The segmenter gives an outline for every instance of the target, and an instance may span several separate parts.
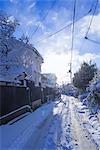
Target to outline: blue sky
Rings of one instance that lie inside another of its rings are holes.
[[[62,81],[67,82],[69,81],[69,74],[68,74],[70,58],[71,40],[71,27],[70,27],[55,35],[50,38],[45,39],[44,38],[48,36],[49,34],[53,33],[71,22],[72,22],[73,8],[74,0],[0,0],[0,9],[4,11],[8,14],[15,17],[19,20],[20,26],[16,29],[15,36],[20,37],[23,33],[29,37],[30,41],[37,49],[42,55],[44,58],[44,63],[42,69],[43,72],[49,72],[56,73],[56,74],[58,78],[58,82],[61,83]],[[93,11],[89,14],[86,16],[83,15],[87,12],[88,12],[92,5],[95,5],[96,1],[97,0],[76,0],[76,19],[82,16],[84,16],[81,20],[76,23],[75,24],[74,44],[73,59],[73,73],[78,70],[79,67],[82,62],[91,60],[94,62],[96,62],[98,67],[100,68],[100,45],[89,41],[85,39],[84,38],[88,28],[91,18],[93,14]],[[100,40],[100,0],[98,0],[98,3],[94,18],[90,29],[88,35],[89,38],[99,42]],[[36,29],[38,25],[39,27],[36,33],[34,35],[34,32]],[[47,13],[48,13],[48,14],[45,19],[43,21],[43,19]],[[40,39],[44,39],[44,40],[39,41]],[[50,9],[49,13],[48,12]]]

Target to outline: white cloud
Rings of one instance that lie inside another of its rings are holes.
[[[17,4],[18,2],[18,0],[8,0],[12,3]]]
[[[42,67],[42,72],[44,72],[49,73],[47,72],[55,73],[58,79],[58,83],[61,84],[63,82],[68,82],[66,83],[70,82],[70,77],[68,72],[70,67],[69,68],[70,58],[70,51],[68,51],[65,53],[58,54],[55,52],[50,52],[45,54],[44,59],[44,63]],[[81,63],[83,63],[85,60],[85,62],[89,62],[90,60],[94,61],[98,58],[100,58],[100,55],[99,54],[87,53],[86,53],[82,55],[80,55],[78,50],[74,50],[73,55],[72,70],[73,74],[77,71],[78,71],[79,68]]]
[[[44,27],[43,23],[39,21],[38,23],[37,21],[37,27],[39,24],[39,29],[40,27],[43,31],[45,27]]]
[[[30,10],[31,9],[35,6],[35,2],[33,2],[33,3],[29,5],[28,9]]]
[[[94,16],[90,29],[88,34],[95,34],[99,36],[100,38],[100,12],[99,14]],[[85,17],[80,21],[79,26],[80,30],[81,28],[81,34],[85,34],[87,32],[90,22],[90,21],[92,17],[92,15],[89,15]]]
[[[58,78],[58,83],[62,83],[62,81],[67,82],[71,81],[70,80],[68,71],[69,71],[70,56],[71,40],[71,35],[70,30],[65,30],[55,36],[49,39],[46,39],[38,44],[37,47],[37,48],[43,55],[44,59],[44,63],[42,69],[43,72],[51,72],[56,74]],[[80,65],[83,61],[89,62],[90,60],[95,61],[96,61],[96,59],[100,58],[100,56],[99,54],[95,54],[95,50],[94,53],[86,52],[85,51],[82,55],[78,48],[76,50],[75,48],[75,44],[79,42],[80,44],[80,37],[81,39],[83,34],[82,32],[86,33],[89,22],[89,20],[90,16],[86,16],[88,17],[83,18],[81,22],[77,23],[75,27],[77,27],[74,29],[78,31],[78,34],[75,34],[74,48],[73,55],[73,59],[72,66],[73,66],[72,70],[74,74],[79,69]],[[99,15],[98,14],[97,18],[94,18],[95,24],[95,26],[93,25],[91,29],[91,32],[92,34],[94,29],[95,29],[94,33],[97,33],[95,32],[99,31],[99,27],[96,29],[95,30],[96,23],[98,27],[98,23],[96,22]],[[83,44],[82,42],[81,44]],[[47,32],[46,33],[47,35]]]
[[[10,0],[11,4],[14,0]]]
[[[100,55],[98,54],[88,53],[83,54],[85,55],[80,55],[79,57],[79,61],[82,62],[84,61],[89,62],[90,60],[94,61],[95,59],[100,58]]]
[[[52,17],[50,18],[54,21],[57,21],[58,17],[58,13],[56,12],[54,12]]]
[[[31,20],[27,22],[27,26],[29,26],[33,25],[33,20]]]
[[[56,74],[58,79],[58,83],[62,83],[62,81],[66,81],[66,79],[68,74],[67,71],[68,73],[68,68],[67,68],[69,60],[68,56],[63,53],[61,54],[60,55],[52,52],[53,53],[49,53],[45,56],[44,60],[45,62],[42,67],[42,71],[47,73],[48,72],[55,73]],[[69,79],[68,77],[67,81]]]
[[[34,27],[31,31],[35,28],[40,24],[39,29],[33,38],[33,43],[39,52],[43,55],[44,59],[44,63],[42,68],[43,72],[49,72],[56,73],[56,74],[58,78],[58,82],[61,83],[62,81],[66,81],[69,82],[69,74],[68,72],[69,68],[70,56],[71,40],[71,35],[70,28],[66,29],[52,37],[48,39],[46,39],[40,42],[35,44],[35,41],[41,40],[41,38],[43,38],[49,34],[54,32],[70,22],[69,16],[70,16],[68,11],[62,7],[59,11],[52,11],[49,13],[50,17],[49,15],[44,22],[39,21],[39,17],[38,14],[35,15],[33,19],[25,14],[21,18],[22,22],[22,26],[27,33],[28,35],[28,29],[32,24],[34,22]],[[94,53],[87,53],[85,51],[82,55],[80,50],[79,52],[79,48],[76,49],[75,45],[76,43],[77,45],[78,41],[81,46],[84,43],[80,43],[80,39],[83,37],[86,32],[92,16],[88,15],[75,24],[75,30],[77,33],[78,34],[75,33],[74,49],[75,49],[73,52],[73,72],[75,72],[79,69],[80,65],[83,61],[95,60],[99,58],[100,58],[100,56]],[[94,15],[93,23],[92,21],[91,29],[89,32],[89,34],[94,34],[100,36],[100,25],[99,27],[100,21],[100,14],[99,14],[95,16]],[[30,11],[35,5],[35,3],[32,3],[28,8]]]
[[[41,53],[45,53],[46,51],[46,53],[50,52],[61,53],[65,53],[70,49],[71,45],[71,38],[70,34],[66,33],[67,32],[63,32],[61,33],[57,34],[59,35],[53,36],[49,39],[45,39],[40,42],[39,45],[37,42],[36,45],[37,49],[38,48]],[[39,37],[38,38],[40,41]],[[34,41],[33,42],[34,44]]]

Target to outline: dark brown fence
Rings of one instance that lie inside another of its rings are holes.
[[[41,87],[41,86],[38,87],[34,86],[34,82],[30,81],[27,81],[27,88],[22,86],[10,85],[0,85],[0,117],[5,115],[17,109],[23,107],[21,106],[29,105],[31,106],[34,101],[41,99],[43,101],[41,102],[46,102],[48,96],[52,98],[54,98],[54,92],[52,88],[47,88],[49,87],[44,88],[42,92]]]
[[[28,81],[27,86],[29,87],[30,91],[30,96],[31,102],[35,101],[39,99],[43,99],[42,98],[41,86],[38,87],[34,86],[34,82],[30,81]]]
[[[51,99],[54,99],[55,95],[54,89],[49,87],[45,87],[47,88],[43,88],[43,91],[44,101],[47,101],[48,97],[47,99],[48,95]]]
[[[10,112],[15,110],[25,105],[29,105],[30,103],[30,98],[29,89],[25,88],[26,87],[12,86],[0,85],[0,116],[6,115],[6,114],[10,113]]]

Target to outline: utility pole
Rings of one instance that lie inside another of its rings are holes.
[[[70,67],[69,71],[70,77],[70,81],[72,84],[72,62],[70,62]]]
[[[72,67],[73,55],[74,41],[74,26],[75,20],[76,6],[76,0],[74,0],[73,12],[72,25],[72,33],[71,37],[72,35],[71,39],[72,37],[71,42],[71,52],[70,65],[70,71],[69,69],[71,84],[72,82]]]

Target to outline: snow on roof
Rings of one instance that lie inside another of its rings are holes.
[[[12,39],[16,41],[18,43],[20,43],[27,48],[33,50],[33,52],[35,52],[37,56],[39,56],[42,60],[43,62],[43,57],[41,55],[37,50],[35,47],[32,46],[34,45],[25,43],[24,42],[13,37]]]
[[[33,47],[31,46],[33,45],[26,44],[22,41],[18,40],[14,37],[10,37],[12,38],[6,39],[3,41],[8,46],[9,52],[7,56],[8,57],[2,57],[2,53],[0,53],[1,57],[0,62],[1,67],[0,65],[0,78],[1,82],[3,80],[7,81],[11,80],[13,81],[15,77],[23,72],[29,72],[27,73],[31,74],[31,67],[30,70],[28,69],[27,64],[30,65],[31,63],[31,66],[36,57],[39,59],[35,61],[39,61],[40,64],[43,63],[43,59],[42,57],[37,50]],[[5,45],[1,44],[1,50],[4,49],[5,49]],[[5,68],[8,64],[9,67],[8,70]],[[2,40],[0,40],[0,43],[2,43]]]

